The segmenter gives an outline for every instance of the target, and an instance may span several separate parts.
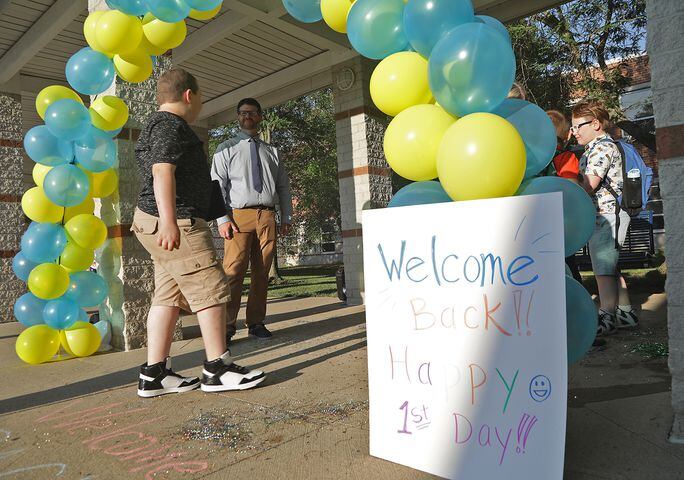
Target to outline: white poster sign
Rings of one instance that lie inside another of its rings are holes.
[[[364,211],[363,232],[370,406],[370,454],[450,479],[469,480],[521,479],[562,480],[566,418],[567,376],[563,224],[561,193]]]

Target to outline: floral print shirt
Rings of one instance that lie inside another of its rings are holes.
[[[585,151],[580,160],[580,172],[585,175],[591,174],[602,178],[602,182],[592,196],[592,198],[599,214],[609,213],[616,214],[616,199],[606,187],[606,184],[610,185],[618,195],[621,195],[623,186],[622,163],[621,155],[616,145],[607,134],[596,138],[587,144]]]

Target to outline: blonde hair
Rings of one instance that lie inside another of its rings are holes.
[[[572,115],[574,118],[591,117],[599,121],[603,130],[608,130],[610,127],[610,118],[608,112],[602,104],[596,101],[584,101],[575,105],[572,110]]]
[[[519,99],[526,100],[526,91],[524,87],[520,84],[518,82],[514,82],[507,96],[507,98],[514,98]]]
[[[567,139],[570,129],[570,124],[566,116],[561,112],[557,110],[549,110],[545,112],[550,118],[556,130],[557,137],[563,140]]]

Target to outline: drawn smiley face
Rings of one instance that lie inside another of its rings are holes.
[[[549,398],[552,389],[551,384],[549,378],[543,375],[538,375],[533,377],[530,383],[529,388],[529,393],[532,399],[537,402],[542,402]]]

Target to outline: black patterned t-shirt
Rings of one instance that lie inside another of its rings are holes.
[[[135,152],[141,178],[142,187],[138,201],[138,207],[144,212],[155,216],[159,216],[154,194],[152,166],[157,163],[169,163],[175,165],[176,195],[176,204],[177,218],[184,219],[195,217],[211,220],[225,214],[225,205],[214,205],[212,201],[212,183],[209,166],[202,142],[184,119],[170,112],[158,111],[151,116],[141,132],[135,148]],[[216,207],[224,212],[215,213]]]

